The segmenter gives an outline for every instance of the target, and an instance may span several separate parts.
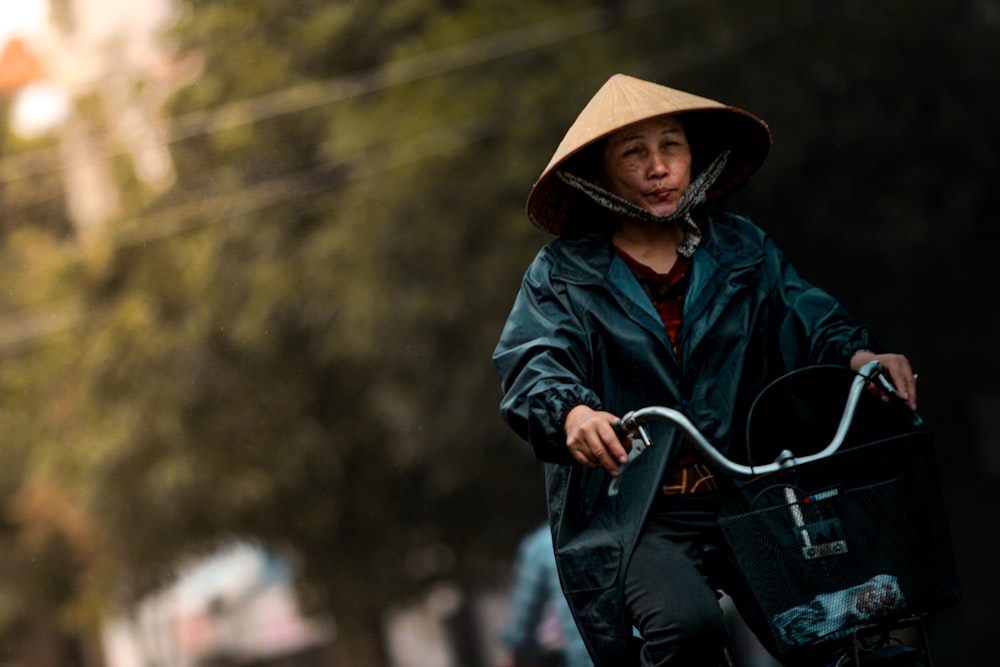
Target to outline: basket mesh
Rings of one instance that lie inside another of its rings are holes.
[[[821,463],[749,482],[727,500],[720,513],[720,526],[780,651],[787,654],[803,647],[813,647],[837,641],[859,627],[881,620],[926,614],[954,600],[959,592],[929,433],[916,432],[849,450]]]

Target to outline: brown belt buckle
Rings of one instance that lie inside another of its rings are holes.
[[[713,472],[705,463],[695,463],[675,468],[671,473],[668,480],[661,485],[661,492],[665,495],[677,495],[717,490],[718,486],[715,480]]]

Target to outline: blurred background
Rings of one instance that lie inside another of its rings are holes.
[[[493,664],[518,540],[544,518],[542,469],[498,418],[499,387],[489,358],[525,267],[547,238],[522,213],[526,194],[580,108],[612,73],[629,73],[749,109],[770,123],[776,144],[754,182],[728,202],[770,232],[807,278],[827,289],[913,361],[921,377],[921,411],[933,428],[963,590],[963,601],[931,621],[932,644],[940,666],[1000,665],[997,513],[1000,509],[1000,288],[994,274],[998,217],[991,197],[1000,178],[1000,3],[996,0],[553,0],[543,3],[476,0],[1,0],[0,5],[0,606],[0,665],[41,667],[265,667],[485,667]]]

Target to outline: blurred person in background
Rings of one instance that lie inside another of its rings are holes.
[[[550,527],[545,523],[528,534],[520,544],[515,565],[509,621],[501,637],[502,651],[497,667],[593,667],[587,651],[565,599],[558,578]]]
[[[857,370],[871,360],[879,360],[911,410],[916,408],[916,381],[907,357],[891,352],[830,295],[803,280],[768,235],[746,218],[717,208],[718,201],[747,181],[763,162],[772,142],[769,128],[753,114],[716,101],[624,75],[615,75],[595,94],[572,125],[529,195],[526,210],[533,224],[560,237],[541,249],[526,273],[493,356],[503,388],[501,415],[545,463],[549,514],[561,581],[594,663],[602,667],[642,666],[718,667],[727,641],[718,590],[726,591],[764,644],[774,645],[729,555],[715,517],[720,486],[726,484],[674,428],[653,435],[657,443],[628,471],[618,495],[609,497],[608,486],[627,459],[628,445],[612,426],[626,411],[651,405],[677,406],[723,454],[738,452],[751,402],[768,383],[791,370],[817,364],[835,364]]]

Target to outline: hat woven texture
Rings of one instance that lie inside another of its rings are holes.
[[[561,234],[572,221],[566,218],[574,198],[581,196],[558,178],[557,171],[572,157],[588,146],[630,124],[662,115],[677,115],[685,126],[693,145],[719,152],[728,148],[731,154],[724,170],[706,195],[709,201],[718,200],[745,183],[764,161],[771,145],[770,131],[763,121],[746,111],[717,101],[622,74],[615,74],[603,85],[584,108],[569,129],[546,167],[530,192],[527,202],[527,214],[535,225],[554,234]]]

